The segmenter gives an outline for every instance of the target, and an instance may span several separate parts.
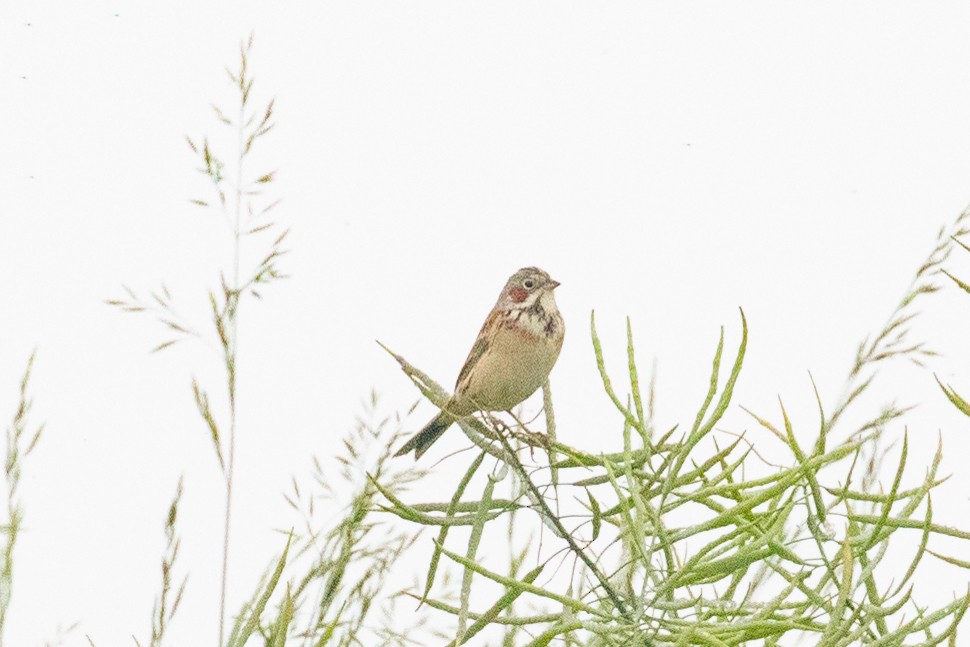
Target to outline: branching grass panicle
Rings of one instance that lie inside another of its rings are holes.
[[[126,298],[112,299],[107,302],[127,312],[152,314],[170,335],[152,349],[159,352],[189,337],[214,342],[225,370],[227,411],[213,411],[207,389],[192,378],[191,386],[196,408],[212,441],[215,455],[224,477],[225,488],[221,588],[219,608],[219,646],[224,645],[229,575],[237,426],[237,374],[239,367],[239,321],[241,305],[247,297],[261,299],[264,287],[286,276],[279,269],[279,260],[286,252],[283,245],[288,233],[271,216],[279,200],[267,200],[263,191],[275,180],[276,170],[249,172],[249,160],[256,146],[273,128],[273,100],[260,107],[253,106],[253,78],[249,63],[253,42],[252,36],[240,46],[238,69],[226,71],[236,95],[234,110],[228,111],[214,105],[213,109],[218,122],[234,134],[235,148],[227,157],[210,144],[209,136],[199,142],[187,136],[186,141],[200,163],[199,171],[209,179],[213,196],[209,199],[196,198],[190,201],[195,205],[217,211],[226,222],[231,252],[230,267],[223,269],[218,278],[218,289],[208,291],[207,325],[193,324],[176,309],[171,291],[164,284],[144,299],[125,286]],[[258,247],[244,249],[243,242],[253,237]]]

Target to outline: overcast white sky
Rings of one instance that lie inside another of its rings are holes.
[[[191,571],[189,590],[173,634],[215,640],[214,607],[222,512],[217,467],[191,402],[190,376],[216,377],[215,360],[191,346],[151,356],[161,331],[103,305],[126,284],[142,292],[166,282],[186,311],[200,313],[227,250],[219,218],[187,203],[205,188],[182,136],[218,132],[208,105],[232,102],[223,67],[236,65],[238,43],[254,30],[255,101],[276,97],[278,124],[256,159],[268,169],[279,168],[277,217],[293,229],[285,268],[292,276],[243,313],[236,570],[232,609],[237,607],[279,542],[272,529],[292,524],[279,494],[351,426],[369,389],[380,391],[385,412],[407,409],[417,394],[373,340],[381,339],[449,386],[506,277],[521,265],[540,265],[563,284],[556,294],[569,331],[553,380],[561,439],[592,451],[616,444],[620,430],[598,385],[589,340],[589,313],[594,308],[613,369],[623,371],[624,316],[631,315],[644,369],[657,360],[660,427],[689,419],[702,396],[720,325],[736,345],[741,305],[748,316],[752,340],[736,402],[773,416],[781,394],[804,438],[816,433],[810,369],[826,402],[835,402],[857,342],[884,322],[936,238],[970,200],[970,7],[965,3],[481,3],[29,2],[6,0],[0,8],[0,410],[10,416],[24,359],[37,346],[35,421],[47,421],[45,437],[26,465],[22,496],[26,511],[7,636],[11,645],[41,645],[60,624],[82,623],[68,643],[126,644],[133,632],[144,640],[156,584],[165,510],[180,473],[185,475],[183,566]],[[958,470],[968,451],[967,421],[946,408],[928,373],[899,365],[888,382],[907,400],[927,403],[907,420],[916,445],[911,475],[917,479],[939,431],[947,444],[943,472]],[[946,353],[931,369],[970,393],[969,299],[948,288],[930,301],[913,334]],[[957,475],[933,503],[942,519],[966,520],[968,476]],[[947,267],[970,277],[970,254],[954,255]],[[740,432],[753,424],[736,410],[723,426]],[[456,431],[431,452],[440,457],[463,441]],[[935,584],[940,601],[967,584]],[[409,424],[419,425],[433,410],[425,404]],[[440,488],[455,479],[442,467]]]

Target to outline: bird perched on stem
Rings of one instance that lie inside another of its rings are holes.
[[[479,411],[503,411],[510,410],[533,394],[546,380],[558,357],[564,338],[564,323],[556,305],[553,292],[560,284],[536,266],[519,270],[510,277],[485,321],[457,379],[454,394],[439,414],[405,444],[395,455],[400,456],[414,450],[416,460],[458,419]]]

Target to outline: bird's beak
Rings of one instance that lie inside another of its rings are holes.
[[[560,286],[560,282],[550,279],[550,283],[551,287],[550,289],[554,289]]]

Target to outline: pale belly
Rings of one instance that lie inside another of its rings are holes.
[[[554,339],[530,337],[525,338],[519,333],[509,330],[502,330],[495,338],[492,345],[479,360],[461,397],[462,403],[474,409],[502,411],[511,409],[529,397],[544,383],[557,359],[561,346],[561,339]]]

